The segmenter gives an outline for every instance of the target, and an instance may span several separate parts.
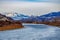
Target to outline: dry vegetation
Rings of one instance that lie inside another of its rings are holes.
[[[15,29],[22,28],[23,28],[23,26],[19,24],[11,24],[9,25],[5,25],[2,27],[0,27],[0,31],[7,30]]]
[[[0,31],[4,30],[8,30],[20,28],[23,28],[22,23],[20,21],[16,21],[9,17],[4,16],[6,15],[1,15],[0,13]]]

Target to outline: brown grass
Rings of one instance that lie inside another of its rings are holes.
[[[0,27],[0,31],[7,30],[15,29],[19,28],[23,28],[23,26],[19,24],[11,24],[9,25],[5,25],[2,27]]]

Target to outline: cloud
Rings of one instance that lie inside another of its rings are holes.
[[[60,0],[0,0],[1,1],[24,1],[35,2],[60,2]]]
[[[11,2],[8,2],[0,4],[0,12],[16,12],[29,15],[42,15],[47,13],[56,11],[60,11],[60,4],[50,3],[46,3],[42,2],[38,3],[34,2],[13,2],[9,3]]]

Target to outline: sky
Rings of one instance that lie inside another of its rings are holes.
[[[50,12],[55,12],[60,11],[60,0],[0,0],[0,12],[6,12],[11,13],[15,12],[28,15],[41,15],[46,14]]]

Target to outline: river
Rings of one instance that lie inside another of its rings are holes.
[[[5,31],[0,31],[0,40],[60,40],[60,28],[54,26],[50,26],[42,24],[23,24],[24,26],[24,28],[20,29],[9,30]]]

